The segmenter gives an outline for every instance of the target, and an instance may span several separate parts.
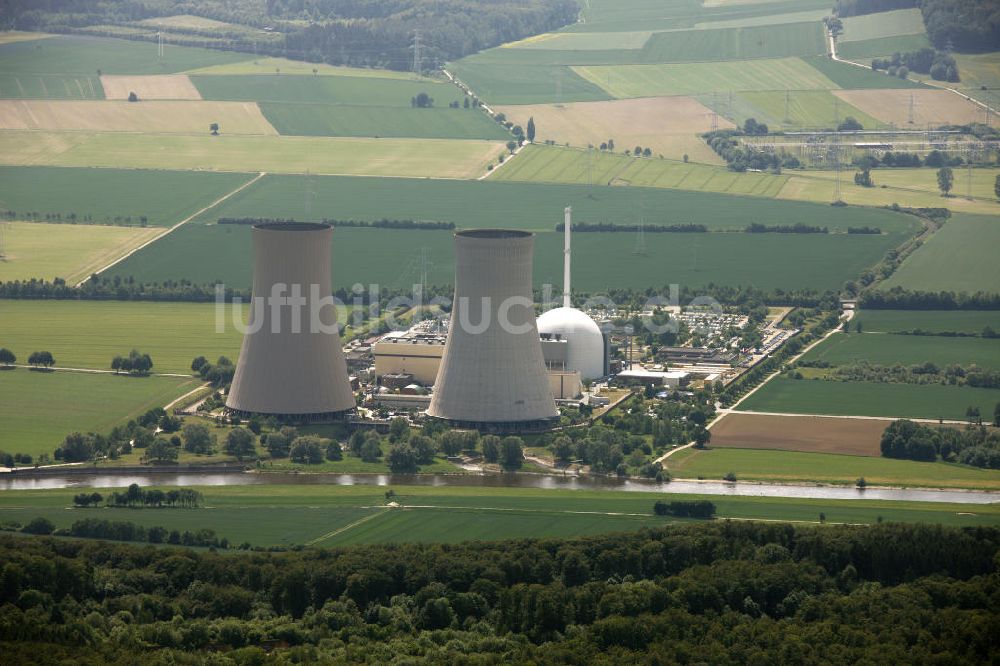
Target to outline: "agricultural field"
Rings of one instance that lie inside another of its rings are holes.
[[[187,15],[178,15],[174,16],[158,17],[137,21],[138,24],[145,25],[157,28],[179,28],[199,30],[240,29],[247,29],[246,26],[229,23],[199,16]]]
[[[864,68],[842,62],[837,62],[826,56],[803,57],[803,61],[834,82],[833,88],[840,88],[848,90],[861,89],[923,89],[927,87],[922,84],[910,79],[903,79],[880,72],[875,72],[868,68]]]
[[[960,195],[944,199],[937,190],[936,169],[878,169],[871,172],[876,187],[869,188],[853,183],[854,170],[844,170],[841,175],[840,200],[855,206],[873,206],[884,207],[896,204],[914,207],[947,207],[958,215],[972,213],[981,216],[995,215],[1000,208],[994,199],[976,198],[969,200],[964,197],[964,171],[955,170],[955,192]],[[777,199],[795,201],[830,202],[835,201],[837,174],[833,171],[797,171],[787,170],[787,183],[776,195]],[[986,187],[992,188],[992,184],[977,185],[989,172],[983,171],[977,176],[974,169],[973,190],[975,196],[978,191],[986,196]]]
[[[598,101],[607,100],[613,97],[600,86],[580,75],[575,68],[560,65],[538,66],[525,66],[519,63],[500,63],[480,62],[468,58],[448,65],[448,71],[472,89],[477,96],[491,104],[529,104]]]
[[[710,284],[751,285],[761,289],[787,288],[791,283],[802,289],[833,290],[877,261],[900,237],[833,234],[650,233],[636,255],[637,237],[632,233],[578,233],[574,241],[574,285],[584,291],[605,291],[612,288],[654,288],[663,291],[670,282],[693,287]],[[384,287],[407,288],[420,281],[420,264],[422,252],[431,266],[426,273],[429,285],[449,286],[453,279],[453,240],[450,232],[342,228],[336,231],[333,254],[334,281],[338,285],[378,283]],[[243,288],[250,286],[250,233],[248,228],[190,223],[112,268],[110,275],[144,282],[186,278],[200,284],[220,280],[231,286]],[[536,285],[561,284],[563,234],[545,231],[536,237],[534,278]],[[734,199],[732,215],[737,214],[739,206],[752,210],[751,199]],[[803,264],[788,257],[808,257],[809,271],[803,272]],[[677,221],[695,221],[709,217],[689,219],[678,217]]]
[[[31,165],[244,172],[251,169],[270,172],[413,177],[474,178],[484,173],[486,165],[505,151],[504,143],[466,140],[396,139],[227,135],[223,126],[221,136],[165,135],[114,133],[68,133],[25,131],[0,131],[0,164]]]
[[[709,229],[742,229],[751,221],[768,221],[772,224],[792,224],[803,219],[843,232],[850,226],[876,226],[893,235],[890,241],[895,245],[918,228],[916,217],[886,211],[770,201],[754,197],[720,197],[698,192],[646,187],[597,187],[536,183],[512,183],[492,180],[531,152],[527,150],[486,180],[469,182],[436,180],[269,175],[210,212],[201,222],[215,221],[219,217],[254,217],[357,220],[406,219],[452,222],[461,228],[513,227],[536,231],[553,231],[566,205],[573,205],[575,221],[668,224],[693,222],[705,224]],[[699,165],[688,165],[709,174],[736,175],[725,170]],[[655,159],[632,160],[640,166],[662,162]],[[768,176],[761,174],[744,174],[749,183]],[[594,159],[625,159],[621,156],[605,154],[599,158]],[[558,155],[560,149],[546,148]],[[663,160],[664,164],[684,165]]]
[[[1000,247],[1000,229],[996,216],[956,214],[932,237],[905,260],[891,277],[882,284],[884,289],[899,286],[912,290],[935,291],[965,291],[971,293],[981,290],[994,291],[1000,283],[1000,263],[996,259],[995,248]],[[956,270],[955,257],[961,257],[961,270]]]
[[[0,44],[6,44],[24,41],[33,41],[53,36],[46,33],[19,31],[0,31]]]
[[[902,53],[915,51],[932,46],[926,34],[914,34],[838,43],[837,48],[838,57],[849,60],[862,61],[862,65],[868,59],[876,57],[888,57],[895,53]],[[913,72],[912,76],[923,79],[925,75]]]
[[[824,453],[857,456],[880,456],[880,437],[891,421],[887,420],[807,416],[775,416],[746,413],[731,413],[713,423],[711,427],[711,448],[718,448],[795,451],[813,453]]]
[[[16,280],[39,279],[51,280],[59,276],[71,284],[75,284],[119,257],[161,233],[160,228],[127,228],[115,226],[104,226],[15,222],[9,224],[1,231],[4,241],[3,256],[0,260],[0,282]]]
[[[697,23],[694,27],[700,29],[740,28],[763,26],[772,26],[821,21],[829,13],[828,9],[816,9],[770,14],[755,15],[729,19],[710,20]],[[704,3],[706,7],[710,7],[710,1]]]
[[[827,53],[823,27],[819,20],[790,25],[764,26],[655,33],[642,50],[642,62],[653,63],[682,62],[701,62],[722,60],[735,61],[757,59],[818,55]]]
[[[172,171],[0,166],[0,199],[3,211],[13,211],[15,219],[54,219],[58,221],[70,221],[75,213],[77,223],[139,226],[144,215],[149,226],[172,226],[253,178],[250,174],[221,174]]]
[[[938,207],[944,206],[955,212],[960,212],[971,203],[966,200],[970,183],[968,169],[953,168],[954,184],[951,198],[942,199],[937,179],[937,169],[926,167],[922,168],[879,168],[872,170],[871,175],[876,187],[863,189],[873,190],[887,189],[895,191],[894,195],[902,204],[915,205],[919,202],[929,201],[926,197],[911,200],[905,199],[906,193],[929,195],[935,200]],[[971,172],[971,193],[979,210],[1000,215],[1000,203],[997,199],[994,189],[996,178],[1000,173],[1000,169],[975,167]],[[836,171],[810,171],[800,174],[803,177],[836,181]],[[873,195],[881,198],[880,193],[873,191]],[[893,193],[881,193],[882,196]],[[853,180],[849,183],[853,188]]]
[[[638,50],[643,48],[654,33],[650,31],[630,31],[632,32],[584,33],[558,32],[554,33],[545,33],[517,41],[504,44],[498,48],[513,49],[564,50],[572,51]]]
[[[453,101],[463,102],[462,90],[453,85],[424,79],[419,81],[351,76],[320,76],[272,75],[202,75],[189,77],[205,100],[233,101],[340,104],[410,108],[412,98],[424,92],[434,99],[434,107],[447,107]]]
[[[804,355],[803,360],[826,361],[834,365],[846,365],[863,361],[878,365],[890,366],[895,364],[912,365],[932,362],[940,367],[952,364],[964,366],[976,365],[982,368],[1000,369],[1000,339],[967,338],[928,336],[898,335],[865,332],[861,333],[836,333]]]
[[[679,478],[691,478],[720,479],[729,472],[734,472],[739,480],[791,483],[823,483],[853,485],[858,478],[864,477],[868,484],[913,487],[986,489],[1000,489],[1000,471],[982,469],[953,463],[937,462],[921,462],[875,457],[787,451],[712,448],[707,450],[686,449],[668,459],[670,473]]]
[[[851,322],[861,322],[863,332],[875,332],[890,333],[907,332],[919,329],[926,332],[936,333],[949,332],[973,334],[980,334],[986,326],[1000,332],[1000,311],[939,311],[861,310]]]
[[[106,99],[127,100],[133,91],[141,100],[202,100],[201,95],[188,76],[181,74],[171,74],[167,75],[140,75],[136,76],[116,75],[103,75],[100,80]]]
[[[196,68],[242,61],[248,58],[247,54],[165,44],[163,58],[158,56],[157,44],[153,43],[91,37],[60,35],[39,40],[0,44],[0,74],[30,75],[50,74],[57,75],[82,75],[93,76],[98,70],[103,74],[173,74]]]
[[[721,167],[656,158],[637,158],[618,153],[606,153],[598,150],[588,151],[570,148],[530,146],[519,155],[490,175],[491,180],[506,181],[572,183],[585,185],[672,188],[706,192],[773,197],[784,187],[788,177],[757,173],[737,173]]]
[[[995,52],[982,54],[954,54],[959,66],[962,83],[957,86],[962,92],[993,108],[992,121],[995,125],[997,118],[997,109],[1000,104],[1000,96],[996,89],[1000,87],[1000,53]],[[944,84],[950,86],[955,84]]]
[[[687,95],[717,91],[725,93],[732,90],[826,90],[839,86],[822,73],[799,58],[755,60],[744,62],[719,62],[675,64],[650,64],[607,66],[580,66],[572,68],[575,73],[615,98],[646,97],[668,95]]]
[[[980,107],[949,91],[928,89],[920,90],[868,90],[837,90],[832,93],[845,102],[882,121],[900,127],[908,127],[912,100],[913,124],[918,127],[947,124],[967,124],[981,121],[985,118]]]
[[[506,106],[496,107],[496,111],[504,113],[509,120],[524,127],[532,117],[537,128],[536,141],[552,140],[559,144],[569,143],[574,146],[599,145],[612,137],[621,149],[637,146],[650,147],[654,154],[680,160],[686,153],[693,161],[719,164],[723,162],[698,135],[712,129],[711,111],[696,100],[689,97],[661,97],[654,98],[561,104]],[[719,124],[720,129],[733,126],[723,119]]]
[[[821,414],[841,416],[861,416],[963,420],[968,407],[979,407],[981,414],[991,414],[995,406],[1000,400],[1000,389],[984,389],[959,386],[925,385],[815,380],[796,380],[778,377],[772,380],[740,404],[740,410],[772,413]]]
[[[777,2],[762,0],[684,0],[665,3],[660,0],[588,0],[582,11],[582,21],[566,28],[563,32],[601,32],[639,30],[672,30],[695,27],[723,20],[738,25],[754,25],[765,21],[782,22],[781,16],[791,13],[825,10],[829,13],[829,4],[819,0],[781,0]]]
[[[735,97],[735,108],[726,114],[740,124],[748,118],[754,118],[776,129],[835,129],[840,121],[852,116],[867,130],[880,128],[880,122],[863,111],[835,97],[835,93],[825,91],[749,91],[737,93]]]
[[[210,528],[233,544],[245,542],[260,546],[310,544],[327,547],[361,543],[415,541],[446,542],[591,534],[634,530],[663,524],[669,520],[651,515],[656,500],[707,499],[716,504],[719,518],[784,520],[816,522],[821,511],[830,523],[874,523],[880,518],[891,521],[940,523],[954,525],[991,525],[1000,522],[1000,510],[994,505],[970,506],[949,504],[866,500],[825,500],[716,496],[557,489],[392,486],[402,509],[384,508],[386,486],[264,485],[197,487],[205,496],[205,509],[121,510],[132,523],[181,529]],[[49,518],[58,527],[68,527],[73,521],[99,513],[102,518],[114,519],[115,509],[68,509],[78,489],[52,490],[6,491],[0,494],[0,513],[4,519],[24,523],[39,515]]]
[[[207,66],[186,71],[190,75],[218,75],[222,76],[245,75],[273,75],[277,73],[285,75],[331,76],[373,78],[414,81],[415,77],[413,73],[388,70],[340,66],[274,57],[261,57],[224,64]]]
[[[488,139],[508,141],[512,135],[480,110],[442,108],[418,109],[383,106],[332,105],[322,104],[263,102],[259,105],[267,120],[283,135],[434,138],[447,139]]]
[[[925,34],[925,28],[921,10],[917,8],[888,11],[865,15],[843,18],[843,33],[838,39],[838,44],[863,41],[905,35],[918,35]]]
[[[87,99],[94,100],[103,99],[104,95],[99,77],[94,76],[76,75],[28,74],[0,73],[0,98],[67,99]]]
[[[245,308],[236,310],[230,305],[217,313],[214,303],[177,303],[109,301],[39,301],[0,300],[0,346],[9,348],[23,360],[34,350],[51,351],[60,367],[108,370],[114,355],[126,355],[133,347],[151,355],[156,373],[190,374],[191,359],[201,354],[213,361],[223,355],[235,360],[240,349],[243,335],[232,319],[245,316]],[[217,327],[217,316],[222,318],[221,333]]]
[[[51,455],[67,434],[77,431],[107,432],[116,424],[123,423],[154,407],[160,407],[196,388],[201,383],[191,378],[164,377],[160,376],[134,377],[63,371],[39,372],[19,368],[0,372],[0,403],[5,407],[0,414],[0,429],[3,433],[2,449],[11,453],[26,453],[35,456],[44,453]],[[23,361],[31,350],[16,350],[19,359]],[[58,363],[63,363],[57,352],[52,351]]]
[[[226,134],[276,136],[277,132],[263,115],[257,104],[248,102],[166,101],[147,101],[136,103],[124,101],[76,101],[0,100],[0,130],[33,130],[149,133],[154,134],[180,133],[209,135],[209,124],[216,121]]]

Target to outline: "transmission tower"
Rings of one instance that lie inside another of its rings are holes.
[[[164,55],[164,48],[162,36],[162,33],[158,31],[157,33],[158,49],[158,57],[162,59]]]
[[[908,112],[908,124],[913,125],[915,122],[915,106],[916,104],[914,95],[911,92],[910,96]]]
[[[312,201],[315,196],[314,183],[311,172],[307,169],[306,174],[304,196],[304,209],[305,219],[308,220],[312,217]]]
[[[7,255],[6,252],[6,234],[8,223],[6,222],[0,221],[0,260],[5,260]]]
[[[421,53],[421,40],[420,30],[416,29],[414,33],[413,58],[413,71],[415,75],[420,76],[422,72]]]
[[[836,185],[834,203],[838,203],[842,201],[842,195],[841,178],[842,172],[840,136],[838,132],[835,139],[835,143],[833,147],[834,157],[836,165]]]
[[[838,128],[840,124],[839,113],[839,98],[834,95],[834,125]]]
[[[788,125],[790,121],[790,117],[789,113],[790,107],[790,94],[789,90],[785,90],[784,107],[784,124]]]
[[[966,163],[967,161],[967,191],[966,196],[967,200],[971,201],[973,200],[972,189],[972,165],[975,155],[975,144],[971,142],[968,145]]]

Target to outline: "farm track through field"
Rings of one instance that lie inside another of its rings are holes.
[[[389,512],[387,508],[385,510],[370,514],[358,520],[330,532],[310,541],[306,542],[305,546],[312,546],[318,543],[334,537],[362,524],[370,521]]]
[[[202,214],[218,206],[262,179],[267,174],[263,170],[253,178],[172,226],[167,229],[162,233],[158,235],[116,259],[94,273],[99,275],[125,260],[131,256],[156,242]],[[75,285],[78,289],[86,279],[85,278]]]

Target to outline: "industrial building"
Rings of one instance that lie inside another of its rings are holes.
[[[549,384],[533,307],[532,280],[534,234],[522,230],[480,229],[455,233],[455,290],[448,336],[427,415],[461,427],[490,431],[531,430],[548,427],[560,417]]]
[[[251,313],[232,384],[226,402],[227,411],[242,416],[263,414],[296,421],[330,420],[341,417],[355,408],[355,401],[336,323],[336,309],[331,305],[320,310],[321,304],[332,300],[331,257],[332,227],[324,224],[292,223],[274,223],[254,226],[252,230],[254,262]],[[319,312],[322,326],[313,326],[312,315]]]

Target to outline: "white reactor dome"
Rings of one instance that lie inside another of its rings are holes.
[[[559,307],[543,313],[536,321],[540,335],[556,336],[567,341],[567,369],[571,371],[579,371],[583,379],[596,379],[604,376],[604,352],[605,348],[603,334],[594,320],[582,311],[569,307]]]

